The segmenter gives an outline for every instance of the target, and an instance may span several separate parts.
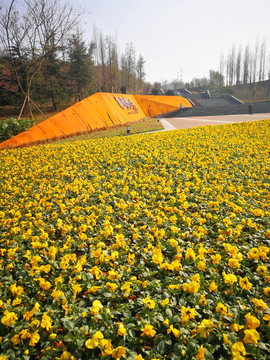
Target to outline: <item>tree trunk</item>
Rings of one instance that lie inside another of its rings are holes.
[[[31,110],[30,99],[30,83],[29,74],[27,74],[26,79],[26,87],[27,85],[26,94],[26,106],[25,104],[26,115],[27,119],[29,116],[32,120],[33,119],[33,115]]]
[[[58,106],[57,108],[57,104],[55,100],[54,93],[55,92],[51,91],[51,99],[54,110],[57,110]]]

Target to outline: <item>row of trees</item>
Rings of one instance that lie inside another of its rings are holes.
[[[226,57],[223,55],[221,55],[220,62],[220,73],[224,76],[224,80],[226,85],[232,85],[249,84],[262,81],[268,79],[270,76],[269,57],[266,52],[266,39],[259,41],[257,38],[254,48],[247,44],[245,47],[239,46],[238,49],[233,45]]]
[[[257,87],[255,86],[259,83],[263,84],[267,93],[269,93],[270,87],[269,88],[270,76],[270,54],[267,54],[266,43],[266,39],[260,40],[258,39],[253,47],[248,44],[237,47],[233,45],[227,55],[221,54],[218,71],[210,70],[208,78],[195,78],[189,83],[184,85],[191,88],[197,88],[201,87],[215,89],[220,89],[225,86],[230,87],[235,85],[244,86],[249,85],[254,95]]]
[[[61,5],[60,0],[22,0],[23,7],[19,9],[14,0],[10,0],[9,6],[0,9],[0,105],[24,103],[27,113],[38,103],[51,104],[55,110],[59,108],[59,104],[79,100],[97,91],[139,93],[163,93],[176,91],[181,88],[212,88],[220,89],[225,86],[240,85],[250,85],[255,94],[256,88],[255,83],[267,80],[270,84],[270,71],[269,56],[266,51],[266,40],[257,41],[253,48],[248,45],[237,49],[234,45],[226,56],[221,55],[219,71],[210,70],[208,78],[194,79],[185,85],[182,81],[176,80],[170,84],[164,84],[156,83],[152,86],[145,82],[145,61],[141,54],[137,57],[134,47],[131,42],[127,44],[123,52],[119,49],[116,38],[110,35],[104,36],[101,31],[94,29],[92,38],[89,43],[84,42],[83,33],[78,30],[82,23],[83,12],[74,10],[70,5]]]
[[[150,84],[145,83],[145,68],[144,70],[145,61],[142,55],[136,56],[135,50],[132,42],[127,43],[123,53],[119,52],[117,41],[114,37],[108,35],[104,37],[102,33],[94,29],[93,35],[93,39],[90,46],[91,52],[91,57],[94,61],[94,66],[96,70],[96,79],[95,87],[101,91],[137,93],[147,91],[149,90]]]
[[[165,81],[162,83],[157,82],[153,84],[152,92],[156,94],[166,93],[167,94],[175,94],[181,89],[185,88],[190,89],[201,90],[206,89],[217,90],[220,92],[229,88],[232,90],[232,86],[245,87],[251,89],[253,96],[258,88],[263,88],[265,95],[269,96],[270,90],[270,54],[267,54],[266,47],[266,39],[259,41],[258,39],[253,47],[247,44],[245,47],[240,46],[238,49],[233,45],[227,55],[222,54],[220,58],[219,69],[217,70],[209,70],[209,77],[194,78],[189,82],[184,83],[183,81],[178,79],[171,82]]]
[[[111,36],[104,36],[101,32],[94,29],[92,38],[89,44],[84,41],[82,32],[78,30],[84,12],[76,11],[69,5],[61,5],[59,0],[23,0],[24,12],[16,6],[14,0],[12,0],[7,8],[0,9],[0,41],[2,45],[0,49],[0,105],[19,103],[23,101],[28,114],[37,103],[46,103],[50,102],[55,110],[61,102],[77,101],[97,91],[120,92],[138,92],[149,91],[150,85],[145,83],[144,59],[141,54],[137,57],[132,43],[127,44],[124,52],[120,53],[116,39]]]

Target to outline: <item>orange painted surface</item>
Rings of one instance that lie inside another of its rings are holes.
[[[47,119],[27,130],[0,144],[0,149],[10,148],[30,144],[34,144],[39,142],[62,137],[109,127],[119,125],[164,113],[178,109],[181,102],[185,108],[192,105],[184,98],[177,96],[158,96],[150,95],[148,96],[140,95],[118,94],[106,93],[97,93]]]
[[[192,107],[192,106],[188,100],[182,97],[178,96],[169,96],[147,95],[134,95],[137,101],[144,112],[146,116],[155,116],[161,114],[179,109],[181,102],[183,106],[183,108]]]

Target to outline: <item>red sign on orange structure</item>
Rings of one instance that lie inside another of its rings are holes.
[[[137,107],[133,104],[131,100],[128,99],[115,96],[114,97],[114,98],[118,104],[122,109],[124,109],[133,110],[128,114],[138,113],[138,111]]]

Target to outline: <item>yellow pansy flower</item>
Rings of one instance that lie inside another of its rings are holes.
[[[30,346],[33,347],[38,343],[40,339],[40,336],[37,329],[35,332],[31,334],[31,337],[29,343]]]
[[[208,319],[203,319],[201,323],[198,325],[197,330],[197,331],[200,336],[201,337],[206,339],[215,326],[214,322]]]
[[[188,308],[184,306],[182,306],[181,309],[181,322],[185,324],[191,319],[194,319],[197,314],[196,313],[195,308]]]
[[[242,325],[236,324],[238,323],[234,323],[230,325],[230,330],[235,332],[239,332],[240,330],[244,328],[244,326]]]
[[[86,340],[85,345],[88,349],[93,349],[97,347],[98,345],[99,347],[100,340],[104,338],[103,334],[101,333],[103,332],[97,331],[90,339]]]
[[[216,292],[218,289],[218,287],[215,281],[212,281],[209,287],[209,290],[212,294],[212,292]]]
[[[205,360],[204,354],[205,356],[205,351],[203,345],[201,345],[198,352],[196,356],[196,360]]]
[[[153,254],[152,259],[153,263],[155,263],[157,265],[161,264],[163,261],[163,257],[162,253],[160,249],[155,248],[154,250],[153,248]]]
[[[258,308],[262,310],[263,311],[267,309],[268,307],[268,305],[261,299],[253,298],[252,301],[256,308]]]
[[[169,304],[169,298],[164,299],[161,303],[162,307],[164,307]]]
[[[112,345],[110,340],[109,340],[102,338],[101,340],[100,338],[100,343],[99,345],[101,349],[101,354],[102,356],[111,355],[113,351]]]
[[[149,309],[154,309],[155,307],[155,301],[149,298],[149,296],[147,296],[147,297],[143,299],[143,303],[148,306]]]
[[[41,323],[40,326],[44,328],[48,331],[52,328],[52,325],[50,317],[45,313],[44,313],[42,317]]]
[[[127,331],[125,327],[121,322],[118,327],[117,335],[119,336],[123,336],[125,335]]]
[[[174,328],[172,324],[171,324],[169,328],[167,330],[167,334],[170,334],[172,332],[175,337],[178,338],[180,335],[180,331],[178,329]]]
[[[233,285],[237,282],[237,277],[233,274],[227,274],[223,271],[222,273],[224,280],[225,283],[228,284],[226,283]]]
[[[117,287],[117,284],[109,282],[107,282],[105,286],[106,286],[112,294],[113,291],[114,293]]]
[[[225,304],[219,303],[218,303],[215,310],[223,315],[225,315],[227,312],[227,306],[223,305]]]
[[[189,283],[183,283],[182,286],[183,290],[187,293],[194,293],[198,292],[199,288],[200,288],[200,284],[196,281],[192,281]]]
[[[135,359],[136,360],[145,360],[142,356],[141,354],[140,354],[136,356]]]
[[[156,333],[156,332],[153,327],[152,325],[146,324],[142,330],[141,328],[142,333],[141,336],[145,336],[143,335],[150,337],[154,337]]]
[[[196,258],[196,256],[193,249],[191,248],[187,248],[185,256],[185,259],[188,260],[192,259],[195,260]]]
[[[245,356],[247,353],[243,343],[241,342],[236,342],[238,343],[234,343],[231,348],[232,354],[234,358],[235,358],[240,355],[241,357],[241,355]]]
[[[113,350],[112,353],[112,357],[116,359],[120,359],[122,357],[126,354],[126,351],[124,347],[120,346],[119,346]]]
[[[103,307],[103,306],[99,300],[94,300],[92,304],[91,310],[91,314],[93,315],[97,315]]]
[[[260,339],[259,333],[254,329],[247,329],[249,330],[244,330],[245,336],[243,340],[244,343],[251,343],[256,345],[257,344],[259,339]]]
[[[247,277],[243,277],[245,278],[240,278],[239,283],[240,287],[245,290],[250,290],[252,287],[252,283],[250,283]]]
[[[260,326],[260,320],[258,319],[254,316],[253,316],[249,313],[245,315],[246,321],[246,327],[249,329],[255,329]]]
[[[1,319],[1,323],[6,326],[8,327],[9,326],[14,323],[18,320],[18,316],[13,312],[9,312],[8,310],[5,310],[4,315]]]

